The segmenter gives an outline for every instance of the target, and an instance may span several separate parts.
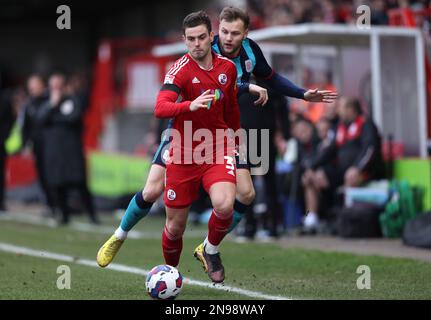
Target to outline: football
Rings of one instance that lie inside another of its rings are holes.
[[[151,271],[147,275],[145,286],[146,284],[146,289],[151,298],[156,299],[174,299],[178,296],[182,289],[183,283],[183,278],[179,271],[175,267],[167,265],[158,265],[151,269]]]

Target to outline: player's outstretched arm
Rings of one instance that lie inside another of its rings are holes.
[[[326,90],[320,90],[316,89],[311,89],[305,92],[304,95],[304,100],[311,102],[319,102],[330,103],[337,99],[338,95],[338,93],[332,91]]]

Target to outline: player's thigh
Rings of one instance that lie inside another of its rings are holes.
[[[235,166],[231,158],[225,157],[225,164],[214,164],[203,167],[202,184],[205,190],[209,195],[214,209],[221,215],[227,215],[232,214],[236,191],[236,173]]]
[[[251,204],[255,197],[255,191],[249,169],[243,169],[237,168],[236,173],[236,196],[239,201],[245,204]]]
[[[159,165],[153,164],[150,169],[146,182],[143,192],[143,197],[145,201],[152,202],[156,201],[162,194],[164,189],[165,174],[166,170],[165,167]]]
[[[164,195],[164,202],[167,207],[180,209],[188,206],[199,197],[199,192],[201,180],[201,171],[199,166],[191,165],[186,165],[168,164],[166,170],[166,183]]]
[[[153,158],[152,163],[152,164],[156,164],[161,166],[166,167],[166,163],[169,157],[169,151],[170,143],[168,139],[163,139],[160,144]]]

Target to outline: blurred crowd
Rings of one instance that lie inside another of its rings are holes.
[[[252,18],[252,29],[278,25],[286,25],[302,23],[343,23],[350,24],[355,23],[358,16],[357,9],[360,5],[368,5],[371,10],[371,24],[378,25],[385,25],[389,23],[388,10],[393,9],[410,7],[416,10],[419,10],[430,7],[430,0],[363,0],[267,0],[269,1],[247,0],[247,9],[251,14]]]
[[[45,215],[56,217],[61,224],[68,224],[71,210],[68,200],[72,191],[78,191],[88,213],[92,223],[98,223],[93,201],[87,185],[86,168],[82,141],[83,119],[88,103],[88,88],[86,84],[86,77],[80,73],[73,74],[68,77],[62,72],[58,71],[52,73],[47,80],[39,74],[33,74],[28,77],[25,88],[19,86],[10,90],[6,85],[0,88],[1,103],[0,107],[1,117],[1,164],[3,169],[6,153],[4,147],[4,142],[15,125],[22,138],[20,149],[14,152],[20,152],[24,157],[33,157],[43,199],[48,210]],[[4,194],[4,187],[5,179],[1,179],[0,197],[0,210],[5,211]],[[3,175],[5,170],[0,170]]]

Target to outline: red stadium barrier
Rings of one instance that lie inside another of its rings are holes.
[[[95,149],[98,147],[99,135],[102,133],[106,116],[114,112],[117,108],[121,108],[124,100],[123,94],[125,85],[124,72],[126,60],[135,55],[140,54],[148,54],[153,46],[163,42],[156,39],[108,39],[101,42],[98,49],[97,59],[93,68],[93,78],[88,111],[85,116],[84,145],[86,149]]]
[[[6,164],[6,185],[8,189],[11,188],[28,185],[34,183],[37,179],[37,175],[34,163],[33,156],[27,156],[25,157],[21,155],[12,155],[7,157]]]

